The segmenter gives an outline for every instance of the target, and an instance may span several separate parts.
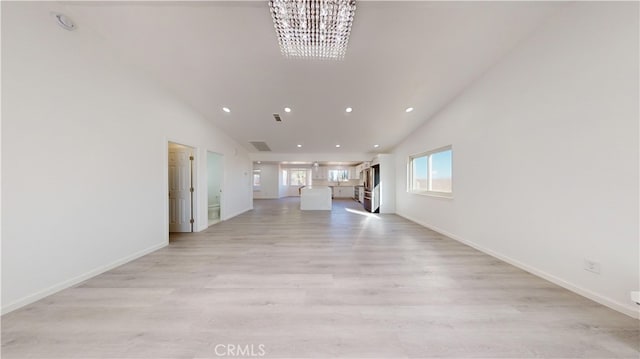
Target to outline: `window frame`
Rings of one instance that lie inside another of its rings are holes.
[[[289,177],[289,181],[288,185],[293,187],[306,186],[308,185],[309,181],[309,170],[304,168],[289,168],[289,174],[288,172]],[[294,177],[293,174],[294,172],[298,172],[301,171],[305,173],[305,175],[304,184],[292,184],[291,182]]]
[[[434,197],[453,198],[454,189],[453,182],[453,145],[448,145],[442,147],[409,156],[407,164],[407,192],[410,193],[420,195],[425,195]],[[432,183],[431,181],[432,163],[431,156],[445,151],[451,151],[451,192],[434,191],[429,189]],[[420,158],[427,157],[427,190],[418,190],[413,188],[414,181],[413,164],[414,159]]]
[[[332,182],[348,182],[350,178],[350,174],[348,169],[340,168],[333,168],[335,169],[331,169],[327,170],[327,181]],[[333,180],[331,175],[332,171],[337,173],[337,180]],[[339,178],[341,173],[343,176],[344,174],[343,178]]]

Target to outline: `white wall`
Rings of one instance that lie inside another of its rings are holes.
[[[628,314],[637,316],[637,310],[629,299],[629,292],[639,287],[638,178],[638,3],[574,3],[564,9],[438,114],[396,148],[397,194],[397,213],[455,237]],[[406,192],[406,168],[408,155],[453,144],[453,200],[410,194]],[[583,270],[584,257],[601,262],[602,273],[598,275]]]
[[[275,164],[254,164],[254,170],[259,170],[261,177],[261,185],[259,188],[255,188],[253,193],[255,199],[275,199],[280,198],[279,181],[279,165]]]
[[[167,140],[196,147],[198,228],[207,228],[206,150],[224,154],[224,213],[227,218],[252,208],[250,179],[251,161],[244,150],[200,115],[133,69],[120,63],[119,56],[82,23],[75,32],[65,31],[56,25],[48,12],[61,5],[54,3],[20,3],[2,2],[2,15],[2,312],[8,311],[167,244]]]

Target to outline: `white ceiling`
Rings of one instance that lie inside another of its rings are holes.
[[[249,141],[266,141],[274,153],[336,154],[388,151],[450,101],[538,26],[562,4],[543,2],[358,2],[346,59],[340,62],[297,60],[286,60],[280,53],[267,2],[255,2],[153,2],[117,3],[95,2],[66,4],[69,13],[78,24],[80,32],[84,26],[95,30],[129,62],[142,69],[191,105],[250,151],[255,152]],[[281,113],[283,123],[275,123],[272,113]],[[416,108],[410,114],[403,110],[410,106]],[[231,113],[222,112],[222,106],[230,107]],[[291,113],[284,113],[285,106],[293,108]],[[344,112],[347,106],[353,107],[353,113]]]

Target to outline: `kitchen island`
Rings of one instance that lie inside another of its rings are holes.
[[[324,186],[309,186],[301,189],[300,202],[300,210],[332,210],[332,192],[330,187]]]

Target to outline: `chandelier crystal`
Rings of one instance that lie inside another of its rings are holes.
[[[355,0],[270,0],[269,4],[282,54],[287,58],[310,59],[331,59],[340,60],[344,58],[348,42],[355,10]]]

